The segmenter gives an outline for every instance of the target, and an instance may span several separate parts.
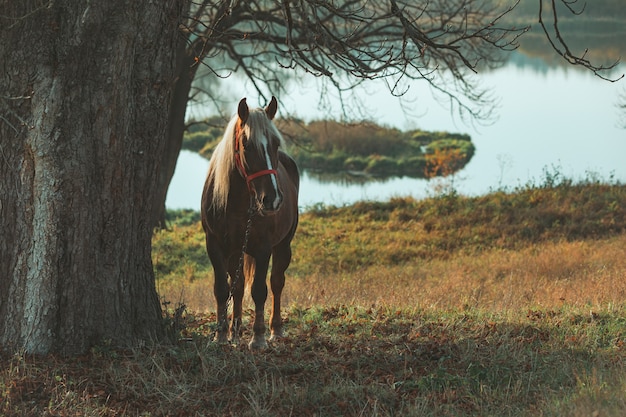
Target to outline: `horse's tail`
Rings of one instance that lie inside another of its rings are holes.
[[[248,254],[244,254],[244,258],[243,273],[245,282],[246,292],[250,294],[252,284],[254,279],[255,269],[256,264],[254,258]]]

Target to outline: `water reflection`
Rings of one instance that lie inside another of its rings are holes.
[[[377,123],[406,130],[418,128],[424,130],[470,133],[477,152],[468,165],[453,178],[454,186],[462,195],[479,195],[501,188],[511,188],[531,182],[540,183],[548,168],[572,179],[599,178],[626,182],[626,131],[621,124],[623,116],[618,106],[626,100],[625,82],[609,83],[580,68],[564,65],[549,47],[538,48],[530,36],[522,45],[522,52],[512,53],[506,66],[482,75],[485,83],[499,98],[499,119],[490,126],[476,127],[459,124],[449,110],[433,99],[427,86],[418,83],[412,85],[404,105],[390,95],[383,84],[374,82],[356,93],[364,113],[369,114]],[[310,207],[319,203],[341,205],[360,200],[385,200],[398,196],[425,197],[434,192],[433,183],[423,179],[400,178],[382,179],[344,173],[338,176],[311,172],[304,172],[301,186],[301,207]],[[195,154],[182,151],[166,203],[169,208],[186,208],[199,209],[201,193],[208,162]],[[295,114],[307,121],[341,115],[340,104],[320,106],[318,85],[312,84],[297,88],[280,99],[282,109],[294,109]],[[626,57],[626,26],[623,19],[612,19],[609,27],[618,28],[616,33],[585,36],[585,31],[580,32],[580,40],[567,33],[573,45],[591,46],[590,57],[612,62],[616,56]],[[626,69],[622,63],[612,74],[622,74]],[[236,91],[237,98],[246,95],[246,91]]]
[[[616,107],[621,91],[616,84],[603,81],[585,72],[561,69],[551,70],[542,76],[531,70],[513,66],[508,66],[489,75],[490,82],[501,97],[500,118],[496,124],[470,132],[477,151],[469,164],[456,175],[454,186],[463,195],[480,195],[501,187],[514,187],[531,182],[541,182],[547,167],[575,180],[593,176],[626,182],[626,131],[619,124],[619,113]],[[426,196],[434,189],[427,180],[399,178],[364,183],[362,178],[345,175],[337,182],[328,176],[304,173],[301,190],[301,207],[308,207],[318,203],[342,205],[361,200],[387,200],[392,197],[410,195],[419,198]],[[204,158],[189,152],[182,152],[166,203],[168,208],[186,208],[199,209],[201,192],[208,164]],[[421,129],[458,131],[448,113],[439,111],[436,103],[431,105],[431,111],[419,120]],[[392,109],[397,102],[390,100],[381,106],[378,115],[382,123],[399,126],[407,121],[402,112]],[[309,95],[302,95],[299,100],[316,100],[315,92],[310,90]],[[382,94],[378,102],[384,102],[388,97]]]
[[[335,173],[329,173],[312,170],[305,170],[304,172],[308,178],[323,185],[332,184],[337,184],[343,186],[366,185],[372,183],[387,183],[393,178],[398,178],[396,177],[371,175],[360,171],[346,171]]]
[[[330,177],[326,177],[326,181],[320,181],[316,174],[304,170],[301,176],[301,190],[299,200],[299,204],[302,209],[306,209],[321,204],[339,206],[349,205],[359,201],[387,201],[392,198],[399,197],[412,197],[418,199],[426,197],[430,191],[431,184],[428,180],[408,177],[377,178],[372,181],[356,180],[348,175],[344,175],[341,181],[330,181]]]
[[[373,181],[365,181],[361,178],[347,174],[332,176],[315,174],[304,170],[301,174],[301,189],[299,203],[302,210],[321,204],[341,206],[364,200],[379,201],[385,201],[395,197],[411,196],[415,198],[422,198],[428,195],[431,185],[428,180],[404,177],[386,178],[378,178]],[[208,161],[197,154],[189,151],[182,151],[177,166],[176,172],[169,189],[166,204],[169,209],[180,209],[184,208],[198,210],[200,206],[200,198],[206,172],[208,168]]]

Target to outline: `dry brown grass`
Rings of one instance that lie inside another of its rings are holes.
[[[395,199],[386,203],[359,203],[348,207],[314,209],[302,215],[293,246],[294,256],[290,265],[284,297],[285,305],[382,305],[411,308],[458,308],[473,307],[497,310],[568,305],[605,305],[625,302],[626,240],[626,186],[594,183],[573,185],[569,182],[557,183],[558,175],[553,173],[540,188],[527,187],[510,194],[499,192],[482,197],[468,198],[451,194],[425,200]],[[197,224],[190,223],[155,236],[153,254],[159,293],[170,302],[183,303],[192,311],[213,312],[212,271],[205,253],[201,230]]]
[[[284,317],[288,337],[271,345],[269,350],[251,354],[245,345],[223,346],[212,343],[216,314],[196,314],[191,311],[214,311],[210,274],[185,261],[178,280],[160,280],[160,292],[173,303],[185,302],[189,312],[177,318],[182,325],[174,335],[174,342],[123,351],[102,343],[80,358],[40,357],[20,354],[0,356],[0,416],[54,415],[109,416],[269,416],[278,415],[323,416],[529,416],[619,417],[626,407],[626,275],[626,233],[600,239],[537,242],[517,249],[493,248],[475,252],[459,251],[446,258],[418,259],[395,266],[375,264],[332,274],[317,272],[289,277],[286,289]],[[244,310],[244,339],[250,338],[251,309]],[[185,230],[181,230],[188,241],[195,242]],[[296,262],[294,270],[303,270]]]
[[[153,256],[159,292],[170,302],[166,318],[172,340],[124,351],[102,341],[82,357],[64,358],[0,353],[0,416],[264,416],[287,415],[308,416],[575,416],[622,417],[626,406],[626,188],[595,186],[531,190],[515,195],[499,194],[478,199],[448,197],[422,202],[400,200],[386,204],[365,204],[303,215],[285,294],[284,316],[287,337],[271,344],[267,351],[250,353],[245,344],[237,346],[214,344],[215,314],[195,314],[214,311],[211,274],[197,220],[154,235]],[[244,309],[244,341],[251,337],[252,309]]]
[[[459,254],[448,259],[417,260],[411,263],[398,266],[369,266],[354,272],[341,272],[334,274],[315,273],[306,277],[288,277],[283,299],[285,306],[296,305],[303,307],[320,305],[401,306],[405,308],[434,309],[459,309],[470,307],[493,310],[518,310],[538,307],[557,308],[565,304],[579,307],[620,305],[626,298],[626,234],[605,239],[538,243],[520,250],[492,249],[475,255]],[[191,281],[181,280],[168,283],[160,288],[162,297],[173,302],[183,302],[191,311],[202,312],[215,311],[212,289],[212,278],[210,274],[205,278]]]

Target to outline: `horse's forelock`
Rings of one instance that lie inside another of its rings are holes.
[[[227,203],[230,184],[230,173],[235,167],[235,141],[240,139],[241,134],[245,135],[248,141],[252,141],[254,147],[261,152],[263,148],[257,144],[261,135],[257,134],[262,132],[268,140],[278,140],[281,147],[283,143],[282,136],[274,124],[267,116],[264,109],[255,109],[250,111],[248,118],[242,127],[239,123],[239,118],[236,114],[228,124],[224,132],[222,139],[213,152],[210,163],[209,174],[213,180],[213,187],[212,204],[215,210],[225,210]],[[245,164],[245,154],[241,152],[242,163]]]
[[[262,133],[269,140],[278,140],[280,145],[282,146],[283,142],[282,136],[272,121],[268,118],[264,109],[256,109],[251,111],[245,126],[247,138],[253,142],[255,147],[259,150],[258,142],[259,138],[258,133]]]

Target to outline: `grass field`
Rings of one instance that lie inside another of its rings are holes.
[[[20,354],[1,357],[0,415],[176,416],[623,416],[626,412],[626,186],[548,181],[544,184],[472,198],[449,194],[422,201],[398,199],[385,203],[361,203],[347,207],[316,207],[303,214],[294,243],[294,258],[288,274],[283,315],[288,336],[263,352],[249,353],[246,346],[220,346],[211,341],[215,321],[209,262],[205,254],[201,230],[194,215],[155,235],[153,254],[158,289],[169,307],[166,316],[174,342],[123,351],[104,344],[79,358],[37,357]],[[245,338],[249,338],[250,301],[244,311]]]

